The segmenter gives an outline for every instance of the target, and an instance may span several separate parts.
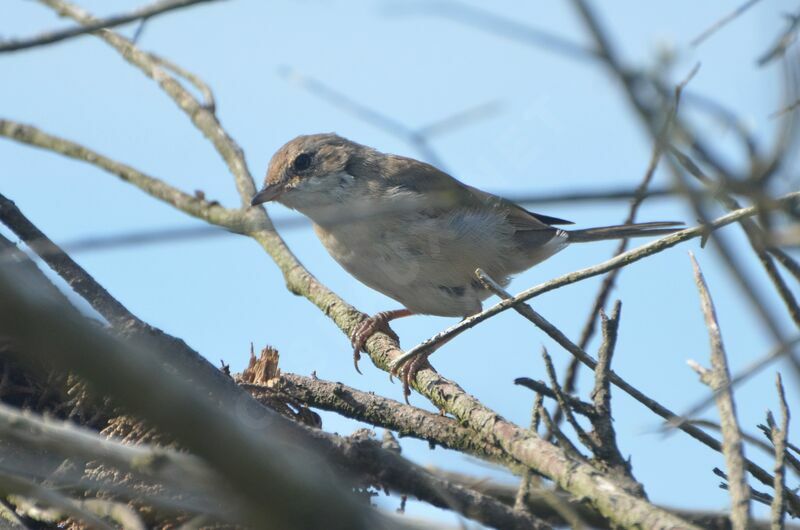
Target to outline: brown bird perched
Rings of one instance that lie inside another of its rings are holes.
[[[351,336],[356,364],[368,338],[378,330],[398,338],[388,325],[390,320],[414,314],[466,317],[481,311],[482,301],[492,294],[475,278],[478,267],[504,286],[510,281],[510,276],[523,271],[559,252],[571,243],[633,237],[648,237],[674,232],[677,222],[653,222],[564,231],[554,225],[573,224],[566,220],[530,212],[512,202],[467,185],[428,164],[410,158],[384,153],[333,134],[298,136],[280,148],[271,159],[263,188],[252,199],[253,206],[274,200],[311,218],[315,232],[332,257],[353,276],[368,286],[398,301],[405,308],[379,313],[363,321]],[[431,352],[404,365],[402,378],[407,385]]]

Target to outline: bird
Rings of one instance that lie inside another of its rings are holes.
[[[494,293],[478,280],[475,271],[481,269],[503,287],[513,277],[561,251],[570,244],[633,237],[650,237],[674,232],[681,223],[668,221],[626,224],[575,230],[560,228],[571,221],[528,211],[511,201],[468,185],[430,164],[407,157],[382,152],[332,133],[300,135],[279,148],[270,160],[263,186],[251,199],[252,206],[275,201],[310,218],[316,234],[333,259],[360,282],[400,303],[403,308],[380,312],[362,320],[351,335],[355,368],[369,337],[380,330],[398,341],[388,322],[415,314],[465,318],[482,311],[482,302]],[[419,369],[427,364],[427,353],[404,366],[402,374],[406,390]]]

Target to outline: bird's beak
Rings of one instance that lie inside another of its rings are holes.
[[[254,206],[275,200],[277,198],[285,191],[285,186],[280,183],[275,183],[273,184],[268,184],[253,196],[251,202],[251,206]]]

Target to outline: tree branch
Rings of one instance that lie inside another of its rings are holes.
[[[722,448],[728,471],[728,488],[730,492],[732,505],[731,522],[733,530],[745,530],[749,529],[750,513],[750,491],[745,472],[746,467],[742,437],[736,414],[736,408],[729,382],[730,376],[726,355],[714,306],[704,277],[694,256],[690,253],[695,279],[700,296],[702,308],[711,343],[711,371],[697,367],[702,381],[715,392],[723,439]]]
[[[127,13],[119,14],[96,20],[90,24],[59,30],[49,31],[31,37],[16,39],[0,40],[0,53],[17,51],[55,43],[83,35],[104,28],[110,28],[136,21],[149,19],[171,11],[189,7],[193,5],[218,0],[160,0],[133,10]]]

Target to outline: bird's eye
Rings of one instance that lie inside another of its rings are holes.
[[[311,160],[312,160],[310,155],[306,153],[302,153],[295,158],[293,162],[293,166],[294,170],[299,171],[303,171],[309,168],[311,164]]]

